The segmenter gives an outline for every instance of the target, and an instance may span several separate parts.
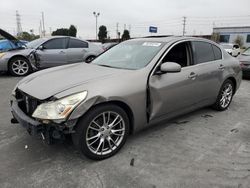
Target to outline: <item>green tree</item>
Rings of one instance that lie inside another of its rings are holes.
[[[34,33],[31,34],[27,32],[23,32],[21,33],[20,34],[17,38],[20,40],[22,40],[31,41],[36,39],[40,37],[37,35],[32,34]]]
[[[59,28],[61,29],[57,29],[57,30],[52,32],[52,36],[60,35],[61,36],[69,36],[69,29],[65,28]]]
[[[243,37],[239,35],[238,35],[234,41],[234,43],[239,45],[241,49],[243,46]]]
[[[212,33],[211,40],[213,40],[215,42],[219,43],[220,41],[220,34],[218,33]]]
[[[130,39],[130,35],[129,31],[125,29],[123,33],[122,38],[123,41],[126,40]]]
[[[106,26],[103,25],[99,27],[99,31],[98,36],[99,40],[103,43],[105,42],[105,39],[107,39],[107,30]]]
[[[77,31],[76,27],[74,25],[70,25],[68,32],[68,35],[74,37],[76,37]]]

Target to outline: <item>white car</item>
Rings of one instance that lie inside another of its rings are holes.
[[[238,57],[236,56],[240,55],[240,48],[238,44],[223,43],[220,44],[225,50],[226,51],[231,55],[235,57]]]

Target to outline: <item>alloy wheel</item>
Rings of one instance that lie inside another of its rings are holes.
[[[115,112],[111,111],[107,111],[98,115],[92,120],[87,129],[86,136],[86,140],[87,146],[91,152],[95,154],[100,156],[109,154],[118,148],[121,143],[122,143],[125,133],[125,124],[124,120],[121,115]]]
[[[231,101],[233,94],[233,87],[230,83],[226,83],[221,92],[220,104],[222,108],[227,108]]]
[[[17,60],[13,62],[11,66],[13,72],[17,75],[21,76],[27,74],[29,70],[29,66],[27,62],[23,60]]]

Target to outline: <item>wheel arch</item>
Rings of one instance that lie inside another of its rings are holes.
[[[19,55],[15,55],[11,57],[8,61],[8,68],[9,70],[10,62],[15,58],[16,58],[20,57],[26,59],[28,63],[30,63],[29,59],[23,55],[17,54]]]
[[[91,106],[82,116],[83,116],[93,109],[94,108],[95,108],[102,105],[112,104],[118,106],[124,110],[128,116],[129,120],[129,134],[133,134],[134,130],[134,115],[132,110],[129,106],[129,105],[122,101],[117,100],[114,100],[110,101],[105,101],[97,103]]]

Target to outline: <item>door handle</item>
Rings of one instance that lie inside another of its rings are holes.
[[[225,68],[225,66],[221,64],[220,65],[218,69],[222,70],[222,72]]]
[[[63,51],[58,52],[61,54],[62,54],[66,53]]]
[[[189,76],[187,77],[193,80],[197,78],[196,77],[199,75],[195,74],[197,73],[191,72]]]

